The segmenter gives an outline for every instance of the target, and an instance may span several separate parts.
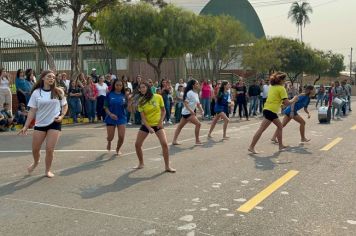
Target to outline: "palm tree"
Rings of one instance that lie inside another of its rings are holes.
[[[298,3],[297,1],[292,4],[288,13],[288,18],[291,18],[292,22],[293,22],[297,25],[298,29],[298,33],[300,29],[300,32],[301,42],[303,42],[303,26],[304,28],[307,23],[310,23],[309,13],[311,13],[314,11],[308,2],[304,2]]]

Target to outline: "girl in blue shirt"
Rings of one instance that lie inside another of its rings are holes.
[[[310,102],[310,96],[311,98],[314,94],[314,86],[310,85],[305,88],[305,92],[301,94],[298,96],[298,100],[297,102],[286,107],[283,112],[285,115],[282,123],[284,128],[289,122],[289,121],[293,119],[300,124],[300,128],[301,142],[308,142],[311,140],[307,138],[305,136],[305,126],[306,122],[305,121],[297,112],[303,108],[304,108],[304,110],[308,115],[308,120],[311,116],[307,108]],[[276,131],[275,133],[271,140],[275,143],[278,143],[277,138],[276,140],[277,135]]]
[[[229,112],[229,104],[231,103],[231,99],[230,95],[229,90],[231,87],[228,81],[222,81],[221,85],[219,89],[218,94],[216,98],[214,110],[216,114],[211,124],[211,126],[209,131],[208,138],[212,138],[212,131],[213,131],[215,127],[217,122],[221,119],[225,120],[224,121],[223,130],[223,139],[225,140],[229,138],[226,134],[227,127],[229,122],[229,117],[228,119],[227,115]]]
[[[104,106],[105,111],[107,115],[104,121],[107,127],[107,150],[110,151],[111,149],[111,143],[114,137],[115,133],[115,129],[117,126],[118,134],[118,140],[116,150],[117,155],[121,155],[120,149],[124,141],[126,122],[127,124],[127,116],[126,112],[127,104],[127,99],[125,95],[125,90],[124,85],[122,81],[115,79],[110,92],[107,94]]]

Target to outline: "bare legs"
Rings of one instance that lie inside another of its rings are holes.
[[[226,139],[230,138],[226,136],[226,132],[228,124],[230,120],[229,119],[224,112],[222,112],[220,113],[214,117],[214,118],[211,125],[208,135],[209,138],[213,137],[212,136],[211,134],[220,118],[224,120],[223,131],[223,139]]]
[[[40,156],[40,151],[42,144],[46,138],[46,151],[45,164],[46,166],[45,175],[50,178],[54,177],[54,175],[51,171],[51,165],[53,160],[54,154],[54,150],[59,138],[60,132],[61,131],[55,130],[48,130],[47,132],[39,131],[35,130],[33,134],[32,149],[33,157],[34,161],[28,168],[28,172],[31,173],[37,166],[39,162]]]
[[[255,154],[259,153],[255,150],[255,146],[260,138],[263,132],[268,128],[271,123],[271,121],[264,118],[259,128],[255,134],[253,138],[249,148],[247,149],[251,152]]]
[[[138,132],[135,144],[136,153],[139,161],[139,165],[134,169],[142,169],[144,166],[143,155],[142,146],[144,141],[148,135],[148,133],[144,132],[140,130]]]
[[[124,141],[125,134],[126,128],[125,130],[125,125],[119,125],[117,126],[118,134],[118,138],[116,150],[117,155],[119,155],[121,154],[120,150],[122,146]],[[107,141],[108,141],[107,145],[107,149],[110,153],[111,147],[111,143],[114,138],[115,132],[115,130],[116,126],[107,126]]]
[[[162,149],[165,165],[165,171],[173,173],[177,171],[176,170],[170,167],[169,160],[169,150],[166,135],[164,129],[162,129],[155,133],[160,142]],[[134,169],[142,169],[144,166],[143,156],[142,147],[144,141],[148,135],[149,133],[144,132],[140,130],[137,135],[137,139],[136,140],[135,145],[137,156],[139,160],[139,165]]]
[[[282,126],[283,124],[283,128],[284,127],[289,123],[291,119],[293,119],[300,124],[300,130],[301,142],[309,142],[310,140],[305,137],[305,125],[306,123],[302,117],[298,115],[295,116],[293,116],[293,118],[288,117],[290,116],[284,116]],[[277,143],[278,141],[276,140],[277,134],[277,129],[273,136],[271,140]]]
[[[177,145],[181,144],[177,142],[177,139],[181,131],[185,125],[189,122],[190,122],[195,125],[195,133],[196,145],[200,145],[201,143],[199,136],[200,128],[201,128],[201,124],[200,122],[195,115],[192,115],[187,119],[183,117],[182,118],[176,130],[175,129],[174,137],[172,143],[173,145]]]

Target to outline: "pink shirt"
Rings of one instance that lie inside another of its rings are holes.
[[[201,97],[202,99],[211,98],[211,87],[208,83],[204,83],[202,84]]]

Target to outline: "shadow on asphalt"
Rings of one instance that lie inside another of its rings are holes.
[[[82,189],[81,190],[80,196],[84,199],[89,199],[93,198],[98,197],[107,193],[114,192],[119,192],[141,182],[146,181],[152,180],[162,175],[167,172],[162,172],[154,175],[150,177],[135,177],[133,178],[129,175],[139,170],[134,169],[130,171],[121,176],[117,179],[112,184],[101,186],[90,187]]]
[[[44,176],[37,177],[32,179],[30,175],[26,175],[21,179],[19,180],[8,184],[0,187],[0,197],[1,197],[12,194],[15,192],[26,188],[37,182],[38,182],[44,178],[46,177]]]
[[[191,141],[189,144],[193,146],[186,148],[182,148],[181,146],[183,145],[171,145],[170,148],[170,153],[169,151],[170,156],[173,156],[181,152],[187,151],[189,150],[193,150],[199,148],[208,148],[212,147],[217,144],[223,142],[223,140],[216,141],[212,139],[208,139],[208,141],[207,142],[203,142],[203,145],[199,146],[195,146],[194,143],[194,141]]]
[[[278,158],[281,152],[279,151],[269,156],[258,156],[261,154],[255,154],[249,153],[248,155],[254,159],[255,163],[255,167],[256,169],[265,170],[273,170],[277,165],[288,164],[292,163],[289,159],[288,157],[287,160],[289,161],[283,162],[274,162],[273,159]],[[303,144],[299,144],[301,145],[294,147],[290,147],[283,151],[283,152],[287,152],[304,155],[309,155],[314,153],[308,151],[307,148],[305,148]]]
[[[114,154],[108,159],[104,159],[104,158],[107,154],[103,153],[105,154],[102,154],[94,160],[92,161],[87,162],[81,165],[77,166],[61,171],[59,175],[62,176],[67,176],[72,175],[83,171],[92,170],[101,167],[106,163],[118,158],[118,156]]]

